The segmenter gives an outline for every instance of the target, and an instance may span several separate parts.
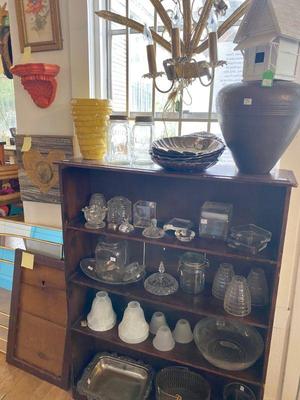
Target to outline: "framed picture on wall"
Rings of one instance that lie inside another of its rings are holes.
[[[31,47],[32,52],[48,51],[53,50],[58,50],[62,49],[62,39],[60,19],[59,8],[59,0],[15,0],[16,11],[18,24],[21,52],[23,52],[25,47]]]

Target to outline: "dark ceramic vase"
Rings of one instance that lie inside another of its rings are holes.
[[[220,91],[217,100],[217,110],[222,131],[225,140],[232,153],[240,172],[248,174],[267,174],[274,167],[296,135],[300,128],[300,85],[292,82],[282,81],[274,81],[273,88],[263,88],[260,81],[253,81],[234,84],[227,86]]]

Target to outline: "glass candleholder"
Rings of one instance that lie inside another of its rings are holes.
[[[239,275],[235,275],[232,279],[231,283],[229,284],[225,294],[224,303],[224,308],[226,312],[232,315],[239,317],[245,317],[251,313],[251,293],[247,281],[245,277]]]
[[[228,263],[222,263],[219,268],[214,278],[212,289],[212,295],[216,298],[220,300],[224,300],[226,290],[232,279],[234,275],[234,269],[232,265]]]

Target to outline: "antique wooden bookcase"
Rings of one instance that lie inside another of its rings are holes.
[[[154,169],[135,169],[110,166],[95,162],[74,160],[59,163],[61,188],[63,201],[62,212],[63,219],[69,323],[68,328],[71,341],[71,353],[73,394],[75,399],[85,399],[76,392],[76,384],[86,366],[97,352],[108,351],[144,360],[157,369],[170,365],[185,366],[202,374],[212,385],[212,400],[221,399],[223,385],[234,380],[245,383],[254,390],[258,399],[262,399],[268,363],[278,285],[291,191],[296,182],[292,172],[280,171],[273,175],[257,176],[239,175],[234,167],[218,165],[203,174],[177,174]],[[88,203],[90,195],[95,192],[103,193],[107,199],[120,194],[128,198],[134,203],[139,200],[149,200],[157,202],[157,214],[159,222],[163,223],[174,217],[190,219],[198,226],[201,205],[208,200],[234,204],[233,225],[254,223],[271,231],[273,236],[268,248],[254,257],[230,249],[224,242],[197,238],[189,243],[181,243],[173,235],[156,241],[144,238],[138,229],[128,235],[103,229],[101,235],[122,240],[128,240],[131,259],[141,261],[145,258],[148,273],[157,270],[160,260],[164,261],[168,272],[177,275],[179,255],[186,251],[205,252],[210,262],[210,268],[205,292],[197,296],[190,296],[179,290],[176,294],[163,298],[151,295],[144,290],[142,282],[122,287],[102,284],[89,279],[80,271],[79,263],[82,258],[93,256],[100,231],[86,230],[81,209]],[[221,262],[232,262],[236,272],[246,276],[254,265],[265,269],[270,289],[270,305],[265,308],[254,308],[249,316],[242,319],[243,323],[256,327],[263,336],[265,343],[264,353],[254,366],[244,371],[234,372],[218,369],[206,361],[193,343],[188,345],[176,345],[175,349],[166,353],[157,351],[152,345],[152,338],[138,345],[129,345],[118,339],[117,326],[109,332],[98,333],[80,325],[90,309],[94,294],[100,290],[108,291],[120,321],[127,303],[132,300],[140,301],[149,322],[153,311],[164,311],[172,327],[179,318],[187,318],[193,326],[200,318],[211,316],[229,319],[240,319],[229,315],[223,310],[223,305],[211,296],[211,284],[215,272]]]

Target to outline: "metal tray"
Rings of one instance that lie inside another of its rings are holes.
[[[137,362],[128,358],[113,355],[106,353],[101,353],[96,355],[90,364],[86,368],[80,380],[77,385],[78,392],[82,395],[86,396],[89,400],[147,400],[152,386],[153,372],[152,368],[141,362]]]

